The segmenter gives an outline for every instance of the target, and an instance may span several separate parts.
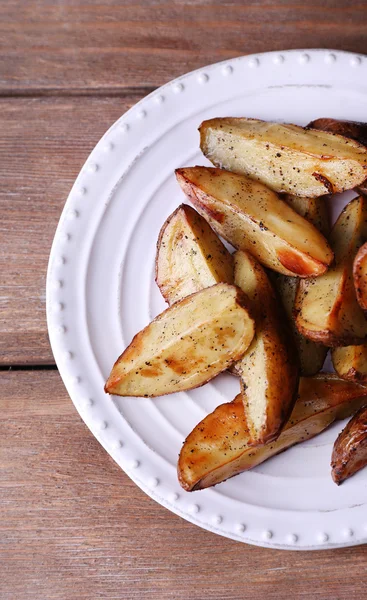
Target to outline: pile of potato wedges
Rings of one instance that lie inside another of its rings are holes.
[[[199,129],[201,150],[214,167],[188,167],[175,170],[178,183],[191,204],[181,204],[162,225],[157,245],[156,282],[169,307],[136,335],[114,365],[104,388],[107,393],[123,396],[155,397],[201,386],[227,369],[239,380],[239,395],[204,418],[186,438],[178,459],[178,479],[185,490],[192,491],[212,486],[255,466],[270,457],[325,430],[335,420],[353,417],[335,442],[332,458],[332,478],[339,484],[367,464],[367,286],[367,188],[367,124],[318,118],[306,127],[242,118],[216,118],[203,122]],[[349,202],[330,229],[328,207],[334,194],[355,189],[356,197]],[[336,373],[321,373],[329,348]],[[226,240],[236,251],[230,252],[221,239]]]

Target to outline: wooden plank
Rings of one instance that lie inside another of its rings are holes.
[[[105,452],[82,422],[67,395],[57,371],[2,371],[0,375],[0,489],[0,575],[2,600],[52,600],[104,598],[112,599],[203,600],[238,600],[246,597],[256,600],[338,599],[361,600],[367,593],[366,547],[314,552],[282,552],[247,546],[214,535],[186,522],[155,503],[134,485]]]
[[[157,86],[175,77],[198,67],[243,54],[302,47],[331,48],[362,52],[366,52],[366,4],[361,1],[351,5],[343,0],[312,0],[302,3],[290,0],[244,1],[201,0],[184,2],[106,0],[102,2],[77,0],[57,2],[50,0],[29,0],[20,4],[19,0],[9,0],[0,3],[0,38],[3,42],[0,72],[0,90],[2,94],[20,93],[27,94],[50,90],[85,91],[90,93],[97,90],[116,91],[138,86]]]
[[[45,314],[45,285],[48,256],[56,226],[69,191],[83,163],[100,137],[116,119],[141,97],[130,95],[124,98],[36,98],[0,99],[0,126],[2,133],[0,141],[0,208],[1,212],[0,237],[0,364],[53,364],[53,357],[48,341]]]

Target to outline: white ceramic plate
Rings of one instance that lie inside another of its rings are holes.
[[[207,163],[199,151],[198,127],[202,120],[216,116],[243,116],[305,124],[312,119],[325,116],[367,121],[367,58],[353,54],[323,50],[306,50],[264,54],[239,58],[198,70],[167,84],[141,101],[118,120],[95,147],[74,184],[61,217],[52,248],[47,281],[47,313],[50,339],[58,368],[74,404],[91,431],[119,465],[150,496],[173,512],[204,528],[239,541],[275,548],[292,549],[319,549],[363,543],[367,536],[367,471],[362,471],[339,488],[331,480],[329,467],[332,444],[343,424],[338,423],[320,436],[212,489],[194,493],[184,492],[176,481],[176,460],[184,438],[199,421],[219,404],[231,400],[238,392],[238,381],[224,374],[200,389],[156,399],[112,398],[104,394],[103,385],[114,361],[135,334],[166,307],[154,282],[155,246],[159,230],[165,219],[184,199],[173,174],[176,167]]]

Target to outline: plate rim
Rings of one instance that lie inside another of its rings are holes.
[[[46,301],[47,323],[50,343],[60,375],[77,411],[94,436],[109,454],[125,472],[147,495],[166,508],[194,524],[212,532],[234,540],[267,548],[293,550],[316,550],[346,547],[362,544],[367,541],[366,528],[361,536],[356,539],[340,540],[336,542],[330,541],[327,533],[320,534],[314,545],[304,547],[295,534],[289,533],[288,542],[279,542],[270,530],[261,530],[256,537],[249,537],[241,524],[237,530],[220,527],[220,523],[215,524],[202,519],[199,512],[184,510],[175,502],[174,494],[170,499],[162,496],[156,491],[154,484],[148,485],[138,475],[133,461],[129,463],[119,451],[122,447],[119,441],[115,442],[115,447],[111,447],[111,440],[104,434],[104,420],[95,421],[90,414],[88,404],[80,404],[80,393],[71,382],[69,367],[60,360],[60,350],[65,351],[64,344],[55,332],[59,324],[53,308],[55,301],[55,284],[58,280],[54,263],[57,259],[59,243],[66,215],[72,204],[74,195],[82,174],[86,179],[85,168],[100,146],[107,143],[110,135],[117,125],[127,124],[130,115],[138,110],[144,113],[143,106],[152,99],[173,86],[180,86],[189,78],[201,76],[205,77],[215,68],[229,68],[229,72],[237,64],[244,60],[252,68],[261,69],[261,57],[278,57],[279,65],[283,64],[285,55],[296,55],[301,62],[302,56],[306,62],[314,55],[322,56],[324,66],[327,60],[335,63],[339,57],[346,57],[355,62],[354,66],[367,65],[366,56],[352,52],[329,49],[311,49],[303,48],[259,53],[240,56],[201,67],[178,77],[151,92],[140,100],[113,123],[97,143],[81,168],[64,205],[54,237],[48,263],[46,283]],[[197,506],[195,495],[193,507]],[[84,187],[78,191],[82,194]],[[62,309],[62,302],[58,302]]]

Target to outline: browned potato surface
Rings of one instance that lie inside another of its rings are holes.
[[[215,118],[203,122],[200,128],[201,148],[206,157],[215,165],[248,176],[261,182],[277,192],[284,192],[301,196],[317,197],[329,193],[341,192],[359,186],[367,177],[367,149],[356,141],[328,132],[304,128],[290,124],[281,124],[243,118]]]
[[[221,283],[191,295],[173,305],[158,316],[144,329],[136,335],[130,344],[116,362],[106,383],[105,391],[114,395],[152,397],[194,388],[202,385],[226,369],[243,355],[252,341],[254,334],[254,322],[247,309],[248,301],[243,292],[234,286]]]
[[[367,389],[353,382],[344,381],[329,373],[313,377],[300,379],[299,396],[287,425],[276,440],[263,446],[254,447],[250,445],[250,437],[244,412],[242,398],[239,394],[234,401],[218,407],[198,424],[186,439],[180,453],[178,464],[178,475],[181,486],[188,491],[203,489],[219,483],[235,475],[252,468],[289,447],[317,435],[337,419],[343,419],[351,415],[366,402]]]
[[[215,231],[237,248],[252,253],[263,265],[286,275],[296,275],[302,277],[323,274],[333,259],[333,254],[326,240],[316,228],[292,209],[273,192],[260,183],[243,176],[219,169],[202,167],[176,169],[176,176],[183,190],[201,215],[208,221]]]
[[[354,417],[349,422],[338,437],[334,445],[331,463],[333,480],[338,485],[353,475],[367,465],[367,406],[360,409]]]
[[[357,301],[353,281],[353,259],[358,249],[367,237],[367,198],[361,196],[351,201],[343,210],[333,228],[330,237],[330,242],[335,254],[335,264],[322,276],[301,281],[297,293],[295,305],[296,323],[299,332],[309,339],[331,347],[364,343],[367,338],[367,321]]]
[[[356,381],[362,384],[367,384],[367,344],[356,346],[349,346],[334,348],[332,351],[332,360],[334,368],[340,378]]]
[[[168,218],[161,229],[157,245],[156,268],[156,282],[164,298],[170,305],[193,293],[221,282],[233,284],[233,258],[218,237],[205,220],[190,206],[182,204]]]
[[[367,311],[367,242],[361,246],[356,255],[354,260],[353,267],[353,274],[355,290],[358,302],[363,311]]]
[[[295,402],[298,385],[298,362],[292,338],[277,296],[263,268],[249,253],[238,251],[235,255],[235,284],[248,296],[251,312],[255,319],[255,336],[245,355],[235,365],[236,372],[241,376],[244,410],[251,439],[253,444],[263,444],[276,438],[287,420]]]

